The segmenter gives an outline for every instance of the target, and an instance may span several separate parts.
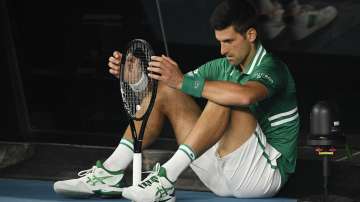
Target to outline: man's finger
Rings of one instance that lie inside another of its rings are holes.
[[[115,64],[111,62],[109,62],[108,65],[111,69],[118,71],[120,70],[120,66]]]
[[[161,62],[159,62],[151,61],[153,62],[149,62],[149,66],[152,67],[156,67],[160,68],[161,66]]]
[[[120,64],[121,61],[120,60],[115,58],[116,57],[109,57],[109,61],[115,63],[116,64]]]
[[[109,69],[109,72],[112,74],[119,74],[121,72],[113,69]]]
[[[164,67],[168,69],[168,67],[171,67],[172,66],[172,62],[171,64],[168,60],[164,59],[161,61],[162,67]]]
[[[151,60],[154,61],[160,62],[164,59],[162,57],[158,56],[151,56]]]
[[[120,77],[120,72],[112,69],[109,69],[109,73],[118,78]]]
[[[148,76],[153,79],[158,80],[162,81],[161,80],[161,76],[156,74],[149,73]]]
[[[162,69],[161,68],[149,67],[148,66],[147,70],[153,72],[161,74],[162,73]]]
[[[177,63],[169,57],[168,57],[164,55],[162,55],[162,59],[163,58],[170,63],[174,65],[177,65]]]
[[[113,54],[114,57],[119,59],[120,58],[122,57],[122,54],[119,52],[118,51],[114,51]]]

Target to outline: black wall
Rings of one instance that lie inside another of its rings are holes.
[[[149,25],[141,1],[114,1],[98,2],[94,4],[83,1],[61,1],[37,2],[14,0],[7,3],[22,78],[24,86],[24,92],[29,113],[30,123],[33,131],[26,135],[26,140],[34,141],[58,142],[103,145],[111,145],[116,144],[120,134],[124,131],[127,121],[123,110],[117,81],[107,71],[107,59],[114,49],[121,50],[130,39],[139,37],[148,40],[154,47],[157,53],[164,53],[163,44],[155,35]],[[297,83],[299,106],[303,133],[308,132],[308,119],[311,106],[319,100],[331,100],[339,104],[345,132],[355,134],[359,132],[360,128],[357,122],[357,114],[360,114],[358,86],[358,77],[355,72],[360,64],[360,59],[354,56],[346,55],[331,55],[300,52],[275,51],[289,66]],[[184,73],[209,60],[219,56],[219,49],[216,45],[184,44],[173,42],[169,44],[171,55],[180,65]],[[2,140],[12,139],[20,140],[17,129],[16,118],[12,112],[16,107],[11,96],[11,90],[9,68],[5,54],[6,48],[2,46],[1,65],[3,72],[1,81],[6,93],[6,105],[1,107],[6,111],[7,118],[2,127],[9,132],[0,136]],[[165,132],[162,138],[169,138],[169,134]],[[196,100],[202,105],[204,100]]]

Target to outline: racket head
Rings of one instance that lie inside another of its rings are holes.
[[[134,39],[127,45],[126,49],[125,54],[122,58],[121,65],[120,84],[120,88],[124,107],[130,119],[137,120],[143,120],[151,111],[155,100],[157,88],[157,80],[153,79],[148,76],[148,72],[147,68],[152,56],[154,55],[154,51],[148,42],[142,39]]]

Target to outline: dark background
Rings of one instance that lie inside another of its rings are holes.
[[[128,41],[134,38],[144,38],[150,42],[158,54],[165,53],[160,34],[155,2],[146,0],[120,1],[39,1],[1,0],[2,8],[0,67],[2,100],[1,110],[4,120],[1,124],[0,141],[48,142],[93,145],[116,145],[127,124],[125,113],[122,108],[118,82],[107,71],[107,59],[113,50],[122,50]],[[331,100],[339,106],[343,131],[347,134],[356,136],[359,132],[358,115],[360,111],[360,102],[358,70],[360,63],[359,30],[358,13],[359,3],[350,0],[340,1],[318,1],[318,4],[332,4],[339,8],[339,15],[335,21],[326,28],[301,41],[274,41],[266,44],[267,49],[275,53],[288,64],[297,84],[299,107],[302,125],[300,138],[304,138],[308,131],[309,113],[311,106],[320,100]],[[199,0],[190,5],[185,1],[161,1],[165,27],[167,33],[171,57],[177,61],[184,72],[191,70],[207,61],[220,56],[219,50],[207,20],[216,2]],[[171,132],[168,125],[162,134],[160,142],[172,140]],[[202,105],[205,100],[196,100]]]

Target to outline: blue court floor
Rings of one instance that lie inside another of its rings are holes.
[[[53,182],[49,181],[29,180],[7,179],[0,179],[0,202],[35,202],[58,201],[73,201],[71,202],[88,201],[106,202],[113,201],[124,202],[129,200],[123,199],[103,199],[99,198],[81,199],[75,199],[65,198],[54,193],[52,188]],[[246,199],[224,198],[218,197],[213,194],[208,192],[179,191],[180,190],[176,192],[177,197],[177,201],[186,202],[206,202],[243,202],[247,201],[254,202],[296,202],[296,199],[280,198],[256,199]]]

